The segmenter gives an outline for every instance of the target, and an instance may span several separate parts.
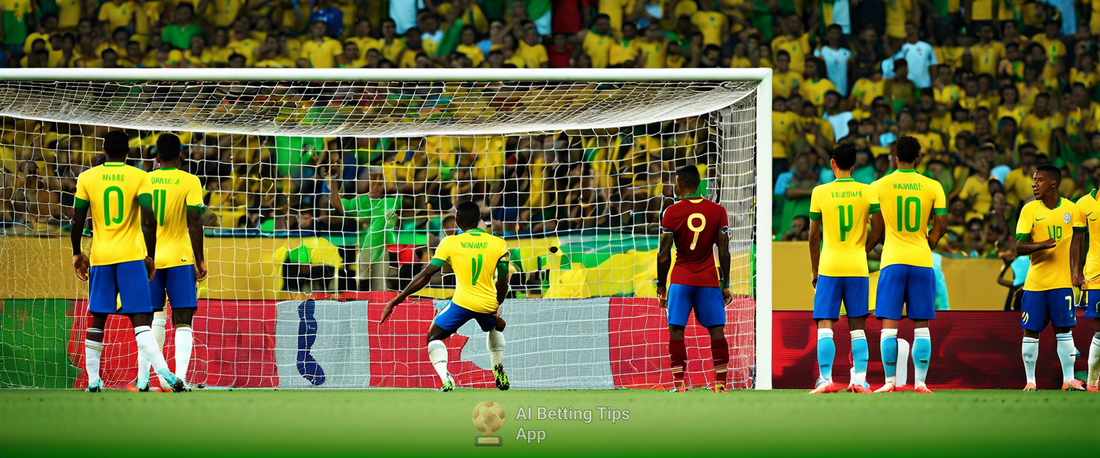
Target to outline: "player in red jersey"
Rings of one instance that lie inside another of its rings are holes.
[[[693,165],[678,168],[676,172],[675,194],[683,199],[664,210],[661,220],[662,233],[658,255],[657,292],[660,307],[667,307],[670,340],[669,350],[676,391],[684,391],[684,371],[686,356],[684,333],[689,315],[694,309],[697,322],[708,329],[711,339],[711,349],[716,375],[715,392],[725,391],[726,371],[729,355],[729,347],[724,334],[726,320],[725,307],[733,299],[729,286],[730,258],[727,214],[723,207],[702,197],[698,190],[701,178],[698,169]],[[671,286],[666,290],[673,243],[676,248],[677,258],[671,277]],[[714,246],[717,246],[720,269],[715,269]]]

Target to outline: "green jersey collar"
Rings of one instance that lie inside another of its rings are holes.
[[[851,182],[856,181],[852,178],[850,177],[847,177],[843,178],[839,178],[834,181],[836,182]]]
[[[896,171],[898,172],[905,173],[916,173],[915,169],[897,169]]]
[[[125,162],[105,162],[102,166],[109,167],[121,167],[126,165]]]
[[[468,231],[465,231],[465,233],[481,233],[483,234],[487,232],[480,228],[475,228]]]
[[[700,193],[696,193],[690,194],[683,197],[683,199],[703,198],[704,196]]]

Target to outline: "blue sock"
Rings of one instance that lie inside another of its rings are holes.
[[[896,375],[896,366],[898,354],[897,333],[897,329],[883,329],[881,335],[880,347],[884,370],[886,378],[886,383],[894,383]]]
[[[926,378],[930,360],[931,352],[931,344],[929,332],[927,328],[914,329],[914,342],[912,350],[913,360],[915,371],[915,386],[924,385]]]
[[[835,344],[833,338],[833,331],[830,329],[818,329],[818,341],[817,346],[818,360],[821,377],[830,382],[832,381],[832,370],[835,354]]]
[[[851,384],[864,385],[869,357],[869,351],[864,330],[851,331],[852,343],[851,348],[855,375]]]

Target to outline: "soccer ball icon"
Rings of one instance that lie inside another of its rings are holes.
[[[491,435],[502,428],[505,420],[505,414],[502,406],[492,401],[486,401],[475,406],[472,415],[472,420],[475,427],[487,436]]]

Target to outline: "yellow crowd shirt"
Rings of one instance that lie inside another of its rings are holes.
[[[1100,203],[1097,199],[1097,190],[1093,189],[1090,193],[1079,199],[1075,205],[1088,232],[1089,248],[1084,267],[1084,276],[1087,282],[1084,289],[1091,290],[1100,289]]]

